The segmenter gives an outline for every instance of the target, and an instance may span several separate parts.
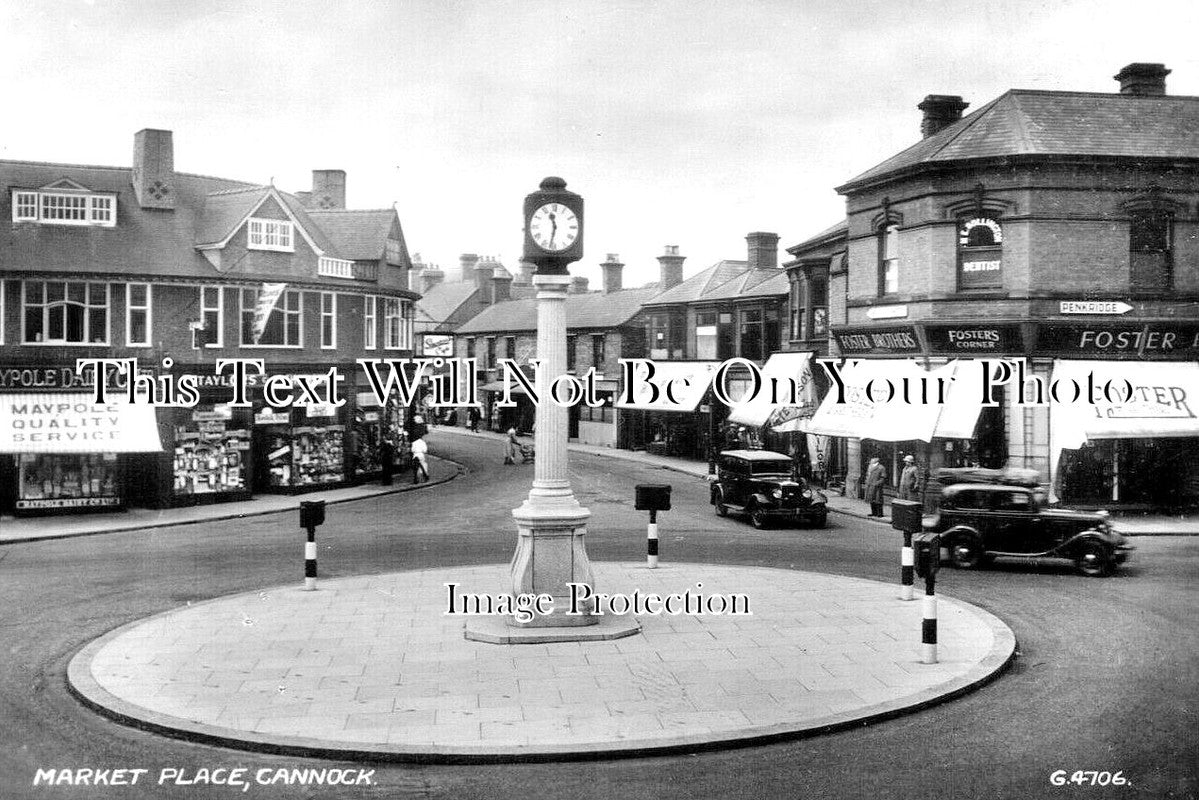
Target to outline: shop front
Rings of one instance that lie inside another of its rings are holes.
[[[161,452],[159,431],[153,407],[116,402],[96,404],[89,393],[32,393],[0,394],[0,485],[4,486],[0,507],[17,515],[28,515],[119,510],[142,497],[133,454]]]
[[[713,447],[720,447],[720,442],[716,439],[721,414],[710,394],[711,383],[720,362],[657,362],[653,364],[655,372],[650,380],[644,364],[635,375],[632,397],[628,399],[624,386],[618,392],[616,406],[622,421],[618,438],[621,447],[632,450],[644,450],[652,454],[708,461]]]

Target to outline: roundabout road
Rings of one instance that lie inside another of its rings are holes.
[[[975,693],[913,715],[816,738],[715,752],[588,762],[460,766],[374,765],[373,785],[340,788],[252,786],[248,795],[268,797],[612,797],[627,798],[842,797],[1194,797],[1199,789],[1194,721],[1199,690],[1199,634],[1193,621],[1199,565],[1199,538],[1140,538],[1134,563],[1110,580],[1080,578],[1063,565],[1004,567],[970,573],[942,570],[937,589],[995,613],[1016,632],[1020,655],[1008,673]],[[297,582],[302,574],[303,535],[292,513],[214,523],[0,547],[0,797],[229,797],[241,791],[155,784],[159,771],[246,767],[250,770],[353,765],[233,751],[154,735],[119,725],[84,708],[66,689],[65,664],[85,643],[125,623],[200,600]],[[899,534],[882,525],[833,514],[827,530],[754,530],[745,522],[714,517],[701,480],[613,459],[572,455],[572,479],[581,502],[592,510],[587,549],[595,561],[628,561],[644,553],[644,515],[631,509],[634,483],[667,482],[674,484],[674,510],[660,516],[662,559],[779,567],[888,581],[897,579]],[[318,539],[321,575],[334,577],[508,561],[516,536],[509,512],[522,500],[532,476],[531,465],[502,466],[496,442],[433,434],[431,451],[465,463],[472,471],[450,484],[331,507]],[[38,768],[148,769],[137,786],[81,788],[32,786]],[[1058,770],[1122,771],[1132,784],[1124,787],[1050,786],[1050,775]]]

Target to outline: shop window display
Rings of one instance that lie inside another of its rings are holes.
[[[19,456],[18,497],[15,506],[17,510],[118,507],[123,503],[119,491],[118,461],[115,454],[23,454]]]
[[[226,493],[243,493],[248,491],[246,463],[251,446],[250,432],[246,420],[234,418],[232,411],[228,406],[201,406],[194,409],[185,410],[186,420],[176,426],[174,468],[174,493],[178,497]]]

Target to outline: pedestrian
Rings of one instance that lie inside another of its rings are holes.
[[[898,498],[904,500],[918,500],[919,469],[916,465],[914,456],[907,454],[903,460],[905,465],[901,473],[898,489]]]
[[[429,476],[427,460],[427,454],[428,450],[427,445],[423,438],[417,438],[411,444],[413,479],[414,484],[428,480]]]
[[[468,424],[469,430],[473,433],[477,433],[481,414],[477,407],[471,406],[468,411]]]
[[[870,517],[883,517],[883,487],[886,475],[885,470],[878,457],[872,457],[869,462],[864,483],[864,499],[871,505]]]
[[[519,451],[519,445],[517,441],[517,434],[515,428],[510,428],[507,432],[507,439],[505,443],[505,450],[504,465],[515,465],[515,458]]]
[[[395,452],[395,447],[390,440],[385,438],[380,446],[380,457],[381,485],[386,486],[392,485],[393,479]]]

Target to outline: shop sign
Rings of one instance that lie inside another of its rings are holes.
[[[83,391],[91,388],[93,384],[91,369],[86,370],[84,375],[80,375],[73,365],[0,365],[0,390],[47,391]],[[127,384],[125,378],[114,369],[109,370],[107,386],[122,388]],[[140,369],[138,373],[153,375],[152,370]]]
[[[373,392],[360,392],[356,394],[356,403],[359,408],[370,407],[378,407],[379,405],[378,399]]]
[[[267,459],[270,461],[276,460],[290,453],[291,449],[290,445],[285,445],[267,454]]]
[[[887,319],[904,318],[908,316],[908,309],[907,305],[889,305],[885,306],[875,306],[867,309],[866,316],[872,319]]]
[[[1165,321],[1149,323],[1044,323],[1037,326],[1036,349],[1041,353],[1082,357],[1117,358],[1124,357],[1147,358],[1199,358],[1199,322]]]
[[[440,335],[424,334],[422,337],[422,354],[427,357],[444,357],[448,358],[453,356],[453,337],[446,335]]]
[[[320,417],[329,417],[336,416],[336,411],[337,407],[330,404],[309,404],[305,406],[307,418]]]
[[[364,414],[363,421],[369,423],[379,422],[379,412],[368,412]]]
[[[864,329],[846,329],[833,331],[834,338],[839,349],[843,355],[919,353],[921,348],[914,326],[905,325]]]
[[[112,507],[120,505],[120,497],[108,496],[106,497],[54,498],[40,499],[24,499],[16,501],[15,509],[48,509],[94,507]]]
[[[225,421],[221,420],[214,420],[210,421],[203,421],[198,423],[198,429],[202,432],[210,433],[213,432],[222,433],[225,431],[226,425]]]
[[[277,412],[265,410],[258,413],[255,417],[255,422],[260,425],[283,424],[290,424],[290,414],[287,412]]]
[[[232,408],[224,404],[214,406],[212,410],[206,411],[193,411],[192,416],[192,420],[196,422],[226,421],[232,419]]]
[[[1099,315],[1114,314],[1124,314],[1132,310],[1132,306],[1121,301],[1059,301],[1059,314],[1095,314]]]
[[[991,354],[1023,352],[1023,347],[1019,324],[980,324],[958,323],[956,324],[925,324],[924,329],[930,351],[934,353],[970,355],[980,354],[984,355]]]

